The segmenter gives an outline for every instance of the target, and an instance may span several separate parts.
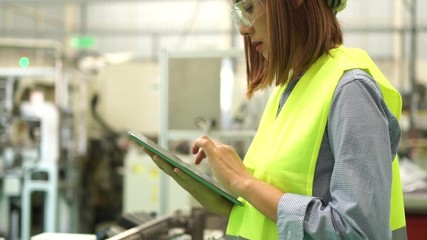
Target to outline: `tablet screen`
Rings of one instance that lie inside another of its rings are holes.
[[[171,152],[165,149],[156,143],[152,141],[145,136],[139,133],[133,132],[129,132],[128,134],[130,138],[147,149],[152,152],[156,155],[168,162],[175,167],[180,169],[187,174],[208,187],[221,195],[235,204],[243,206],[243,203],[237,199],[237,197],[232,195],[222,188],[219,184],[215,179],[199,170],[196,165],[192,165],[184,161]]]

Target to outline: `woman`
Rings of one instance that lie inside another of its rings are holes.
[[[213,174],[228,191],[240,196],[245,205],[241,207],[232,205],[203,186],[193,181],[181,171],[152,156],[155,163],[188,191],[204,206],[211,210],[229,217],[226,239],[406,239],[406,231],[401,187],[396,154],[400,138],[399,118],[401,109],[401,99],[399,95],[364,51],[357,49],[347,49],[342,46],[342,33],[335,14],[345,7],[345,1],[308,0],[236,0],[232,14],[244,38],[248,75],[248,96],[272,85],[276,86],[266,106],[256,135],[243,162],[232,147],[215,142],[205,136],[196,139],[193,148],[196,163],[200,163],[205,157],[209,161]]]

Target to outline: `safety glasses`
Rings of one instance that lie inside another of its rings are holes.
[[[258,18],[265,12],[265,8],[264,5],[261,0],[237,0],[235,4],[233,6],[233,10],[231,11],[231,15],[233,20],[238,26],[242,24],[243,25],[247,27],[252,27],[252,26],[257,19]]]

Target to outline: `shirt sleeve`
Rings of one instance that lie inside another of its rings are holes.
[[[382,99],[381,92],[373,79],[359,76],[353,74],[351,82],[341,80],[335,92],[329,115],[327,130],[334,162],[329,185],[330,197],[327,201],[316,197],[285,193],[279,202],[277,220],[279,239],[390,239],[391,233],[389,226],[392,163],[398,144],[395,139],[400,137],[400,129],[397,121],[391,114]]]

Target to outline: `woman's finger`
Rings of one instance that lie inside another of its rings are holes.
[[[169,175],[174,174],[174,170],[173,172],[174,167],[170,164],[156,155],[154,155],[152,159],[153,159],[154,163],[163,171],[167,174]]]
[[[194,160],[195,164],[199,164],[204,158],[208,157],[209,153],[214,150],[213,149],[215,145],[213,141],[206,136],[202,136],[194,141],[192,149],[192,153],[196,155]]]
[[[185,181],[187,181],[191,179],[191,178],[188,174],[184,172],[180,169],[178,168],[174,168],[173,171],[179,178]]]
[[[150,156],[150,158],[152,158],[156,155],[153,153],[149,150],[147,148],[141,147],[144,152]]]

